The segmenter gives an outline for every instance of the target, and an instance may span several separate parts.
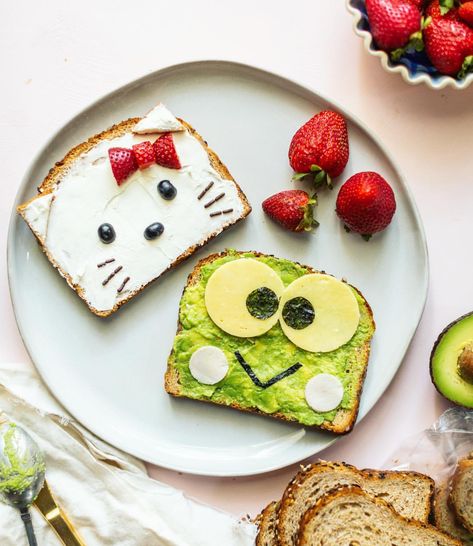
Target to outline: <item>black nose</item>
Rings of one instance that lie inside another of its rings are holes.
[[[108,223],[104,223],[99,226],[98,231],[98,235],[102,242],[106,244],[110,244],[114,241],[116,236],[115,231],[112,225]]]
[[[173,184],[168,180],[162,180],[158,185],[158,191],[162,198],[166,200],[170,200],[174,199],[177,193],[177,190]]]
[[[160,236],[163,232],[164,230],[164,226],[160,222],[156,222],[151,224],[146,228],[144,232],[144,236],[147,240],[151,240],[155,239]]]

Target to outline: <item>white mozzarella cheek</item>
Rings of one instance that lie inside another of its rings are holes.
[[[342,383],[338,378],[330,374],[322,373],[309,380],[305,389],[305,397],[308,404],[314,411],[321,412],[327,412],[333,410],[339,406],[343,398],[344,390]]]
[[[200,348],[192,354],[189,364],[189,368],[192,375],[196,380],[203,384],[212,385],[221,381],[227,374],[229,366],[228,361],[223,351],[216,347],[208,346]]]

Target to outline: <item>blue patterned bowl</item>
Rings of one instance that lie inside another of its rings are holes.
[[[373,40],[370,30],[365,4],[365,0],[346,0],[346,6],[348,10],[354,17],[353,28],[356,34],[363,39],[365,49],[371,54],[379,58],[384,69],[389,72],[400,73],[403,79],[408,83],[413,85],[423,83],[433,89],[442,89],[448,86],[459,90],[468,87],[473,80],[473,73],[468,74],[464,79],[460,80],[438,73],[432,66],[425,53],[412,53],[406,55],[396,62],[392,61],[387,53],[377,48]]]

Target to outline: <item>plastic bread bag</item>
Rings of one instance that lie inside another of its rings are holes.
[[[464,408],[456,407],[445,411],[433,425],[419,434],[408,438],[386,463],[385,467],[394,470],[413,470],[431,476],[437,484],[445,482],[453,473],[459,460],[468,457],[473,451],[473,411]]]

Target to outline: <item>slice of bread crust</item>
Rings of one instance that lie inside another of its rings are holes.
[[[335,419],[331,422],[324,421],[321,425],[314,425],[310,428],[326,430],[338,434],[346,434],[352,430],[357,419],[364,380],[366,375],[370,351],[370,342],[366,342],[363,346],[359,348],[358,357],[364,364],[363,371],[356,386],[356,402],[354,407],[350,410],[341,408],[337,412]],[[165,390],[170,394],[176,397],[185,396],[181,393],[179,373],[177,369],[173,366],[174,350],[173,349],[168,360],[168,364],[165,376]],[[289,422],[297,422],[297,419],[291,419],[279,412],[269,414],[259,410],[258,408],[246,408],[237,403],[226,404],[221,402],[204,399],[198,399],[199,401],[209,403],[221,405],[238,410],[267,416]],[[199,282],[201,269],[207,264],[227,255],[229,251],[227,250],[220,253],[211,254],[197,263],[194,269],[188,277],[187,283],[183,293],[185,292],[186,288]],[[371,308],[359,290],[354,287],[352,287],[363,299],[372,324],[373,332],[375,328],[373,314]],[[322,271],[318,271],[311,267],[294,262],[306,269],[308,273],[325,273]],[[254,251],[247,251],[256,257],[274,256]],[[184,328],[178,318],[177,334]],[[243,255],[248,252],[241,251],[237,254]]]
[[[473,459],[462,459],[458,464],[454,475],[452,479],[450,498],[451,506],[458,521],[462,524],[464,528],[473,533]]]
[[[177,118],[185,127],[201,144],[207,152],[211,165],[222,178],[233,181],[237,189],[238,195],[243,205],[243,212],[237,220],[224,226],[222,230],[212,233],[205,239],[189,248],[170,264],[168,268],[158,276],[143,285],[128,296],[116,303],[112,309],[104,311],[98,310],[89,304],[83,290],[79,285],[75,284],[69,274],[62,270],[44,244],[39,235],[32,230],[42,250],[46,255],[53,266],[86,304],[93,313],[100,317],[108,317],[137,295],[147,286],[191,256],[199,249],[212,240],[222,232],[247,217],[252,209],[245,195],[238,184],[231,175],[228,169],[197,131],[184,120]],[[53,192],[55,188],[66,174],[77,159],[102,141],[114,139],[132,131],[133,127],[143,118],[131,118],[121,122],[77,145],[68,152],[63,159],[57,162],[50,170],[38,188],[38,195],[17,207],[17,211],[26,222],[25,210],[29,204],[40,196]]]
[[[458,522],[452,509],[449,500],[450,488],[448,483],[445,483],[436,489],[434,504],[434,517],[435,525],[441,530],[451,536],[461,541],[465,546],[469,546],[473,545],[473,534],[468,531]]]
[[[342,486],[359,486],[370,494],[383,498],[391,504],[401,515],[410,519],[427,522],[429,517],[434,489],[434,482],[430,477],[414,472],[380,471],[367,469],[359,470],[353,466],[343,463],[321,461],[303,468],[288,485],[281,499],[277,516],[277,543],[281,546],[294,546],[298,545],[299,527],[306,511],[316,505],[323,496],[332,490]]]
[[[448,536],[430,525],[418,521],[410,520],[398,514],[388,503],[381,499],[370,495],[358,487],[343,487],[324,495],[315,506],[306,512],[300,526],[299,541],[299,546],[411,546],[461,546],[461,542]]]
[[[256,524],[258,525],[258,533],[256,539],[256,546],[277,546],[277,515],[279,504],[277,501],[273,501],[266,506],[259,515],[256,520]]]

